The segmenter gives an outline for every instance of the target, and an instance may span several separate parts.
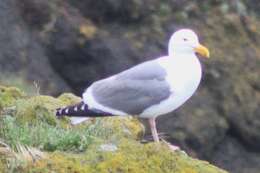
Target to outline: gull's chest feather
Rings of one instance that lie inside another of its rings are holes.
[[[182,60],[172,61],[170,59],[166,59],[166,60],[160,62],[160,65],[164,67],[166,70],[167,76],[166,74],[166,79],[169,84],[171,88],[171,91],[176,94],[189,93],[193,93],[197,88],[200,82],[201,78],[201,67],[199,62],[196,57],[185,60],[186,59]]]

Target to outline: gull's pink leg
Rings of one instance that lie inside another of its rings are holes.
[[[156,126],[155,118],[150,118],[149,121],[150,126],[153,138],[155,142],[159,142],[159,139]]]
[[[155,118],[150,118],[149,121],[150,126],[153,138],[155,142],[159,142],[159,137],[157,131],[156,125]],[[174,151],[179,149],[179,147],[174,145],[172,145],[164,140],[162,141],[164,142],[168,145],[170,149]]]

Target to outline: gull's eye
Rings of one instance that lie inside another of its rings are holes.
[[[187,38],[183,38],[183,41],[188,41],[188,39]]]

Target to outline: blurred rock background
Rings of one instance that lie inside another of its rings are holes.
[[[167,140],[179,145],[192,156],[207,160],[216,165],[236,173],[260,173],[260,167],[260,29],[260,2],[256,0],[232,0],[228,1],[220,0],[211,0],[207,1],[199,0],[194,1],[160,0],[77,0],[69,1],[59,0],[0,0],[0,79],[1,83],[19,86],[27,90],[35,90],[34,84],[44,94],[58,95],[65,91],[71,91],[79,95],[89,85],[94,81],[119,72],[136,64],[167,53],[167,46],[170,35],[179,28],[188,27],[199,33],[200,41],[211,50],[211,59],[202,61],[204,71],[202,83],[197,93],[182,107],[172,114],[159,118],[159,131],[167,134]]]

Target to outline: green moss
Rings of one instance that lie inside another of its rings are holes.
[[[82,99],[79,97],[74,95],[74,94],[69,93],[65,93],[61,95],[58,97],[59,100],[63,102],[63,103],[67,105],[79,103]]]
[[[0,98],[2,97],[0,104],[5,106],[13,104],[15,107],[15,116],[20,123],[34,123],[38,121],[45,122],[51,125],[55,125],[58,123],[63,123],[64,127],[68,126],[68,122],[69,122],[67,118],[59,119],[55,118],[55,113],[56,109],[64,106],[80,102],[80,98],[72,94],[68,93],[62,94],[60,97],[56,98],[49,96],[45,96],[41,95],[29,97],[21,97],[25,95],[18,89],[14,87],[12,87],[8,88],[2,87],[2,91],[0,94]]]
[[[48,96],[40,96],[26,97],[15,100],[13,104],[15,108],[13,114],[3,116],[0,121],[1,128],[0,133],[0,137],[4,139],[10,146],[14,147],[18,143],[23,145],[37,147],[49,151],[59,150],[63,151],[65,150],[84,151],[90,143],[97,140],[106,141],[106,140],[115,141],[122,138],[138,138],[143,131],[143,126],[136,119],[129,117],[98,118],[90,120],[78,126],[71,126],[68,118],[57,119],[55,115],[55,110],[60,107],[81,102],[80,98],[70,93],[66,93],[57,98],[55,98]]]
[[[58,119],[54,116],[55,114],[55,110],[60,107],[64,105],[61,101],[52,97],[48,96],[35,96],[28,99],[20,99],[16,101],[16,113],[15,115],[20,122],[22,123],[29,122],[34,123],[38,120],[46,122],[49,124],[53,125],[57,124]]]
[[[144,128],[142,124],[136,119],[131,117],[110,117],[106,118],[102,118],[102,122],[105,129],[112,131],[110,132],[113,133],[115,138],[130,138],[137,139],[141,137],[139,136],[142,136],[144,132]],[[111,136],[110,137],[111,139]]]
[[[68,172],[89,173],[93,173],[97,172],[102,173],[122,173],[126,172],[133,173],[144,173],[148,172],[153,173],[219,173],[225,173],[225,171],[219,169],[213,166],[206,162],[193,159],[184,154],[180,152],[171,152],[168,147],[162,144],[157,144],[153,143],[144,145],[139,143],[135,141],[127,140],[122,140],[118,146],[117,151],[112,152],[108,151],[104,151],[100,150],[99,146],[95,145],[90,148],[83,154],[68,154],[57,152],[50,154],[49,158],[47,159],[40,160],[33,164],[29,165],[23,170],[29,172],[31,169],[31,172]]]
[[[69,122],[65,119],[57,119],[55,115],[55,113],[56,109],[64,106],[80,102],[80,98],[72,94],[67,93],[62,95],[58,98],[56,98],[49,96],[42,96],[44,95],[35,96],[28,98],[20,99],[16,100],[15,104],[16,108],[16,112],[15,115],[18,121],[19,119],[20,123],[23,123],[27,122],[34,123],[37,121],[43,121],[49,123],[47,124],[56,125],[57,123],[64,122]]]
[[[1,108],[12,105],[16,99],[21,98],[25,96],[25,93],[24,93],[20,90],[19,89],[14,87],[10,87],[0,86],[0,108]]]

